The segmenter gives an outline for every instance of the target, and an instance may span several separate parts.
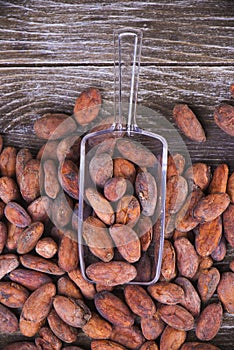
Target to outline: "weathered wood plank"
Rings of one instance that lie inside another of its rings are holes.
[[[95,85],[101,89],[105,101],[113,101],[113,69],[108,66],[98,67],[86,67],[16,68],[2,68],[0,72],[2,97],[0,103],[0,129],[4,134],[4,138],[7,144],[12,144],[19,147],[28,146],[36,151],[42,142],[36,139],[32,133],[32,122],[44,113],[50,111],[63,111],[70,114],[76,98],[80,91],[91,85]],[[230,170],[234,171],[233,148],[233,139],[217,128],[212,117],[214,106],[223,100],[229,100],[229,86],[233,79],[233,72],[231,67],[179,67],[151,66],[142,68],[140,83],[139,101],[140,105],[159,110],[165,116],[168,121],[172,122],[171,112],[174,104],[178,102],[186,102],[194,109],[205,128],[208,136],[207,143],[200,145],[187,141],[186,143],[193,161],[204,161],[212,165],[225,161],[229,164]],[[233,317],[225,313],[223,324],[218,336],[211,343],[219,345],[221,349],[229,350],[233,348],[232,340],[234,329]],[[15,341],[25,339],[20,334],[6,335],[0,334],[0,345]],[[146,120],[139,116],[139,124],[154,131],[155,121],[152,113]],[[229,261],[233,258],[233,252],[230,248],[225,259],[219,266],[222,270],[227,270]],[[89,341],[81,333],[78,342],[88,350]],[[188,333],[188,339],[194,339],[194,332]]]
[[[104,100],[108,103],[113,102],[113,29],[126,26],[143,29],[144,34],[139,99],[140,108],[139,125],[153,131],[166,132],[171,150],[180,149],[174,132],[156,129],[158,124],[156,113],[145,111],[144,107],[159,111],[171,125],[175,126],[172,119],[172,109],[175,103],[181,102],[188,103],[195,112],[206,130],[207,141],[204,145],[191,142],[182,136],[193,162],[203,161],[213,166],[225,161],[229,166],[230,171],[234,171],[234,139],[222,132],[213,121],[213,107],[223,101],[230,102],[229,87],[234,80],[233,59],[234,6],[232,1],[224,0],[179,0],[137,1],[123,0],[119,2],[87,0],[46,0],[34,1],[0,0],[0,64],[1,88],[0,111],[0,131],[4,136],[5,145],[25,146],[30,147],[35,153],[43,142],[35,137],[32,131],[33,122],[45,112],[56,111],[71,113],[77,95],[88,86],[95,85],[101,89]],[[234,318],[225,312],[221,330],[212,342],[223,350],[233,350]],[[7,343],[25,339],[19,332],[11,335],[0,334],[0,350]],[[215,264],[222,271],[227,271],[229,263],[233,258],[234,250],[229,247],[225,260]],[[90,340],[81,332],[76,343],[89,350]],[[188,335],[188,340],[196,339],[192,330]]]
[[[16,342],[25,341],[30,341],[34,343],[34,339],[36,338],[30,338],[23,336],[19,331],[13,334],[6,334],[0,333],[0,350],[3,350],[5,345]],[[80,330],[80,331],[78,334],[76,342],[71,345],[76,345],[81,347],[86,350],[90,349],[90,347],[91,339],[89,338]],[[65,344],[64,342],[64,346],[69,346],[69,344]],[[229,350],[228,347],[227,350]]]
[[[124,0],[116,2],[109,0],[102,1],[86,0],[79,1],[71,0],[56,1],[52,0],[31,1],[4,0],[0,2],[0,64],[5,65],[33,64],[100,63],[109,63],[113,61],[113,29],[124,27],[142,28],[144,35],[142,58],[142,62],[147,63],[172,64],[194,63],[203,64],[225,64],[234,62],[233,56],[234,8],[232,1],[224,0],[218,2],[214,0],[204,0],[200,1],[188,0],[168,1],[164,0],[154,1],[134,1]]]
[[[26,144],[34,149],[38,149],[41,141],[35,138],[32,132],[33,122],[44,113],[51,111],[65,112],[71,114],[76,97],[84,89],[93,85],[101,89],[104,101],[113,101],[113,69],[109,67],[91,67],[17,68],[0,68],[2,97],[0,103],[0,130],[5,136],[6,144],[14,144],[19,147]],[[227,162],[230,167],[230,171],[234,171],[234,139],[219,129],[213,121],[213,115],[214,107],[222,101],[227,101],[231,103],[229,92],[229,87],[234,78],[233,68],[211,67],[151,67],[142,67],[140,80],[139,105],[159,111],[173,126],[172,111],[174,105],[179,102],[187,103],[194,110],[205,129],[207,136],[207,142],[203,144],[198,144],[191,141],[182,136],[187,145],[192,161],[204,161],[214,166],[221,162]],[[138,117],[140,126],[153,131],[157,131],[156,126],[157,118],[154,114],[147,111],[146,115]],[[168,140],[177,151],[177,140],[173,140],[169,133]],[[124,86],[125,92],[128,87]]]

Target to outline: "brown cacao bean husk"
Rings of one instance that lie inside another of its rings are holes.
[[[34,130],[37,136],[38,137],[47,140],[56,140],[60,138],[64,137],[70,134],[76,130],[76,123],[73,118],[72,118],[65,114],[59,113],[47,113],[37,120],[34,124]]]
[[[226,133],[232,136],[234,136],[234,107],[231,105],[230,105],[223,103],[215,108],[214,115],[214,120],[215,122],[218,126],[220,128]]]
[[[193,141],[200,142],[205,142],[206,138],[205,133],[200,123],[195,115],[189,107],[185,104],[176,104],[173,109],[173,116],[177,125],[182,132],[190,139]]]
[[[73,113],[74,113],[74,117],[77,122],[81,125],[85,125],[93,121],[97,116],[99,112],[101,105],[102,101],[100,92],[98,89],[91,87],[81,93],[76,100]]]
[[[208,341],[214,338],[218,332],[221,326],[223,314],[221,303],[212,303],[205,307],[201,313],[197,321],[195,330],[197,338],[203,341]]]
[[[103,291],[96,294],[94,299],[96,308],[102,317],[103,317],[111,323],[116,326],[129,327],[134,324],[134,318],[126,304],[119,298],[112,293],[107,291]]]
[[[136,314],[141,317],[150,317],[154,315],[156,311],[156,307],[152,299],[148,294],[141,286],[137,285],[127,285],[124,290],[124,292],[125,300],[130,309]]]

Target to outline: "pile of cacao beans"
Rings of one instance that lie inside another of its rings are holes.
[[[0,323],[0,334],[22,334],[26,340],[5,345],[2,350],[80,350],[85,349],[79,343],[80,335],[84,333],[92,350],[127,349],[156,350],[189,350],[196,349],[215,350],[220,349],[211,343],[221,327],[224,312],[234,314],[234,259],[229,266],[229,271],[220,273],[217,263],[225,259],[227,245],[234,247],[234,173],[230,174],[228,164],[220,164],[214,169],[201,162],[188,166],[182,154],[170,154],[168,158],[165,237],[160,280],[147,287],[124,283],[135,278],[149,282],[152,275],[152,265],[148,247],[158,236],[159,224],[150,222],[157,186],[147,169],[148,164],[138,164],[123,154],[116,158],[112,169],[102,166],[102,172],[97,161],[98,156],[110,163],[107,150],[97,153],[90,164],[92,181],[102,189],[101,202],[108,199],[108,204],[117,203],[117,223],[108,214],[108,220],[103,218],[93,200],[93,188],[86,192],[87,204],[84,210],[87,224],[103,228],[109,227],[110,238],[117,241],[120,236],[124,239],[124,231],[134,237],[135,245],[126,250],[118,248],[121,242],[117,242],[118,260],[108,267],[108,283],[99,278],[105,263],[110,264],[114,258],[113,251],[88,248],[92,256],[91,275],[96,284],[91,283],[84,279],[80,270],[77,239],[77,218],[79,191],[79,154],[80,140],[76,134],[76,129],[92,122],[98,115],[101,103],[101,94],[96,88],[90,88],[80,94],[76,101],[73,116],[53,113],[44,115],[34,123],[34,129],[37,136],[46,142],[34,157],[28,148],[19,149],[5,145],[0,137]],[[197,341],[186,341],[187,332],[195,331]],[[173,113],[187,113],[189,108],[180,106]],[[135,186],[134,194],[128,195],[129,182]],[[181,130],[189,136],[188,123]],[[233,126],[225,121],[222,125],[223,129]],[[201,138],[195,141],[204,142],[204,133],[200,132]],[[148,154],[143,158],[148,160],[152,157]],[[222,108],[218,112],[225,118]],[[87,241],[91,234],[84,235]],[[121,143],[117,147],[121,153]],[[139,218],[140,211],[144,218]]]
[[[160,166],[155,155],[141,143],[127,137],[118,137],[111,132],[108,138],[105,132],[105,141],[100,143],[87,154],[89,158],[87,162],[88,171],[85,175],[84,195],[86,206],[82,235],[88,248],[84,254],[83,260],[85,264],[87,276],[94,282],[114,286],[127,283],[132,280],[139,282],[148,282],[154,279],[157,270],[152,266],[157,264],[154,246],[158,249],[157,241],[153,237],[153,222],[156,221],[155,213],[160,211],[160,202],[158,198],[161,193],[156,179],[160,178],[159,171]],[[147,255],[152,256],[145,273],[142,269],[142,264],[145,264]],[[87,218],[87,207],[94,210],[95,216],[90,215],[90,209]],[[93,255],[91,259],[90,252]]]

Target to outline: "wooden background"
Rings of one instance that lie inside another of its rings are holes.
[[[229,90],[230,84],[234,83],[234,73],[233,69],[234,59],[233,39],[234,29],[234,0],[197,0],[125,1],[25,0],[0,1],[0,132],[4,135],[5,144],[29,147],[36,152],[42,142],[34,137],[32,130],[33,121],[47,111],[62,111],[71,114],[76,97],[85,88],[92,86],[100,87],[104,101],[113,101],[113,30],[125,26],[143,29],[142,61],[139,90],[139,104],[161,112],[172,124],[172,107],[179,102],[187,103],[197,115],[205,129],[208,142],[201,144],[191,142],[182,136],[188,148],[193,162],[203,161],[213,166],[225,161],[229,166],[230,171],[234,171],[234,139],[220,130],[213,121],[213,112],[216,105],[223,101],[232,103]],[[212,342],[224,350],[234,349],[234,320],[232,316],[225,313],[222,329]],[[0,333],[0,344],[23,338],[18,334],[9,336]],[[233,251],[229,248],[228,257],[220,264],[222,270],[228,270],[228,263],[233,256]],[[192,331],[188,338],[193,339]],[[151,120],[148,127],[153,125]]]

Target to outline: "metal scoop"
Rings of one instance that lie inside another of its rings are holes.
[[[127,262],[136,272],[129,281],[122,279],[124,283],[148,285],[156,282],[160,275],[164,236],[167,157],[168,147],[165,138],[157,134],[138,128],[136,121],[136,114],[142,35],[141,31],[124,29],[114,32],[115,62],[115,119],[113,124],[106,129],[93,132],[84,136],[81,143],[80,154],[79,206],[78,217],[78,235],[80,266],[83,277],[90,282],[113,285],[118,284],[110,280],[107,272],[103,274],[99,273],[99,280],[86,273],[90,267],[102,261],[102,266],[106,266],[113,261],[120,261]],[[123,102],[123,82],[125,77],[124,72],[127,67],[131,69],[130,86],[127,117],[125,122],[126,106]],[[126,53],[123,49],[123,41],[133,52],[130,67],[123,63],[123,57]],[[121,172],[121,162],[133,169],[132,178]],[[86,209],[89,205],[93,208],[94,217],[86,217]],[[123,184],[117,192],[115,182]],[[109,186],[110,193],[105,189]]]

